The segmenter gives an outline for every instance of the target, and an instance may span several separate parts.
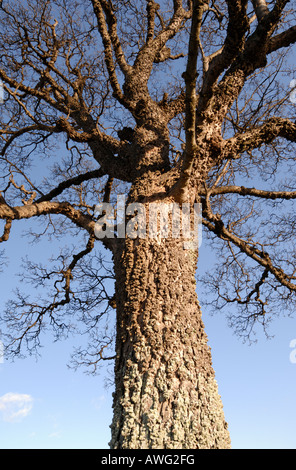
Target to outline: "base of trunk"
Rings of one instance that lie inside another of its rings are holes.
[[[223,408],[212,366],[211,355],[206,336],[195,289],[196,285],[195,274],[197,256],[196,252],[184,249],[182,241],[173,239],[159,242],[151,240],[125,240],[114,257],[117,282],[116,290],[117,304],[117,337],[115,374],[114,415],[111,428],[112,432],[111,448],[150,449],[224,449],[230,447],[230,438],[224,416]]]

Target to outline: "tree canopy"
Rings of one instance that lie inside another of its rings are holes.
[[[20,2],[3,0],[0,12],[0,76],[4,90],[4,101],[1,105],[0,132],[1,149],[0,216],[4,224],[0,242],[7,242],[15,221],[39,217],[42,221],[41,231],[30,233],[31,238],[47,237],[61,240],[67,232],[75,240],[74,247],[65,247],[46,267],[26,260],[25,271],[29,282],[48,289],[48,297],[32,299],[19,290],[2,317],[11,333],[9,345],[13,353],[20,353],[23,341],[33,350],[38,344],[38,335],[48,321],[59,335],[73,327],[72,314],[78,315],[92,335],[89,362],[94,365],[103,358],[112,358],[112,333],[98,335],[97,328],[114,305],[108,282],[113,276],[112,268],[104,258],[94,232],[96,202],[115,202],[118,194],[127,193],[134,182],[153,174],[159,197],[169,196],[178,202],[186,201],[188,194],[195,192],[197,201],[201,202],[204,233],[218,251],[218,265],[202,280],[214,294],[213,309],[225,308],[237,333],[248,338],[258,322],[265,326],[275,313],[294,311],[296,257],[294,236],[295,180],[295,103],[291,99],[293,71],[293,47],[296,41],[295,11],[288,0],[187,1],[87,0],[58,0],[54,1],[24,0]],[[117,239],[103,240],[104,247],[112,251]]]

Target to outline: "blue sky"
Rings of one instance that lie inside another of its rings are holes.
[[[0,449],[13,448],[108,448],[108,442],[110,437],[109,426],[112,417],[111,400],[112,390],[106,389],[104,374],[94,377],[85,374],[85,369],[75,372],[67,367],[74,345],[78,345],[80,338],[73,338],[56,343],[50,334],[42,339],[41,357],[37,360],[33,356],[11,362],[5,359],[0,365]],[[1,282],[1,311],[5,306],[6,301],[13,296],[12,290],[19,284],[16,276],[22,257],[26,256],[43,259],[51,252],[51,247],[47,246],[47,253],[44,248],[46,244],[42,244],[31,247],[21,235],[21,230],[29,225],[22,222],[16,225],[5,251],[9,261],[8,266],[0,276]]]
[[[44,340],[40,358],[37,362],[33,357],[17,360],[12,363],[5,360],[0,365],[0,449],[17,448],[47,448],[51,449],[66,448],[108,448],[112,415],[112,388],[105,388],[104,370],[97,376],[86,375],[84,369],[72,370],[67,367],[73,345],[77,345],[81,338],[75,338],[55,343],[49,334]],[[224,316],[220,314],[211,317],[203,308],[203,317],[212,350],[213,362],[226,417],[229,424],[233,448],[296,448],[295,422],[296,418],[295,396],[296,382],[296,364],[290,361],[292,350],[289,343],[296,337],[296,319],[280,318],[272,323],[270,332],[276,336],[270,340],[259,334],[258,343],[250,346],[241,342],[228,327]],[[17,225],[6,248],[6,253],[11,262],[1,275],[1,309],[7,299],[11,297],[11,291],[15,286],[15,275],[21,258],[24,254],[44,255],[44,246],[31,248],[20,235],[21,225]],[[206,268],[212,256],[210,249],[203,243],[200,250],[199,268]]]

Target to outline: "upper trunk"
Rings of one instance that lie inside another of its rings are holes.
[[[168,238],[160,240],[161,239],[121,239],[114,254],[116,279],[117,333],[115,376],[116,387],[114,398],[114,416],[112,426],[112,439],[110,444],[112,448],[192,448],[229,448],[230,440],[212,365],[210,353],[195,289],[196,285],[195,276],[197,257],[196,251],[184,248],[183,239]]]

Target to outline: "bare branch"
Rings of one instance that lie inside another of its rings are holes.
[[[222,194],[238,194],[242,196],[252,196],[265,199],[269,199],[273,200],[278,199],[283,199],[287,200],[296,198],[296,191],[277,191],[261,190],[254,188],[249,188],[242,186],[220,186],[210,190],[210,196],[214,196]]]
[[[186,69],[183,75],[185,82],[186,89],[185,94],[185,125],[186,145],[181,173],[179,180],[172,190],[172,194],[180,200],[182,200],[184,191],[192,170],[192,163],[195,157],[197,148],[196,137],[196,113],[197,101],[196,92],[197,70],[197,58],[200,45],[200,32],[204,10],[205,11],[208,5],[203,1],[195,0],[193,3],[192,19],[188,49],[188,57]]]
[[[69,202],[51,202],[45,201],[21,206],[9,207],[3,199],[4,203],[0,201],[0,219],[6,219],[17,220],[26,219],[43,215],[54,214],[58,214],[66,216],[69,219],[76,225],[87,230],[90,234],[94,234],[94,228],[95,222],[91,217],[74,208]]]
[[[281,137],[292,142],[296,142],[296,124],[288,119],[278,117],[274,117],[266,120],[261,126],[253,127],[244,133],[235,136],[225,141],[225,147],[230,153],[232,158],[238,158],[241,153],[256,148],[260,147],[263,143],[267,144],[279,137]]]
[[[266,65],[266,56],[268,52],[268,46],[270,38],[279,22],[284,8],[287,4],[287,0],[278,0],[274,6],[273,10],[263,16],[254,32],[246,39],[245,35],[249,28],[249,21],[246,9],[248,2],[228,2],[229,16],[229,21],[227,31],[227,36],[223,47],[218,54],[213,54],[205,76],[197,111],[201,124],[207,117],[209,113],[212,117],[212,110],[215,109],[215,115],[220,126],[231,106],[242,90],[248,77],[257,69]],[[214,85],[218,78],[228,67],[228,69],[220,82],[214,92]]]
[[[147,12],[147,21],[148,25],[147,29],[146,42],[147,44],[151,42],[154,38],[155,19],[157,11],[158,9],[159,11],[159,5],[152,0],[147,0],[147,4],[146,8]]]
[[[1,151],[1,155],[5,155],[4,154],[15,139],[27,133],[31,133],[39,130],[50,133],[66,133],[71,140],[82,143],[84,142],[89,144],[93,151],[94,159],[103,167],[105,172],[109,172],[118,178],[126,179],[128,173],[126,170],[126,161],[123,163],[120,158],[114,158],[114,153],[118,153],[122,146],[120,142],[113,137],[102,132],[98,129],[95,122],[90,115],[86,112],[84,108],[75,109],[71,114],[83,131],[79,131],[65,117],[57,117],[55,125],[44,124],[34,117],[27,108],[26,104],[19,99],[16,93],[19,89],[32,96],[46,101],[55,108],[57,108],[63,112],[67,111],[66,107],[57,103],[56,101],[48,97],[47,92],[33,89],[22,84],[13,79],[10,79],[7,74],[0,69],[0,77],[14,87],[16,91],[12,92],[9,90],[13,98],[24,110],[30,119],[35,123],[12,132],[7,130],[9,137],[6,142]],[[6,132],[4,129],[1,133],[3,137]]]
[[[100,178],[106,174],[101,169],[96,169],[69,179],[62,182],[55,188],[51,190],[48,194],[42,195],[35,203],[40,203],[45,201],[49,201],[61,194],[65,190],[75,185],[79,185],[84,182],[94,178]]]
[[[227,35],[223,47],[214,53],[209,57],[205,59],[208,64],[205,71],[202,89],[197,111],[200,116],[200,120],[204,119],[204,113],[210,101],[213,91],[213,86],[216,82],[218,78],[229,66],[237,57],[242,50],[245,42],[245,34],[248,30],[249,26],[249,22],[247,14],[247,1],[227,1],[227,3],[229,18],[227,30]]]
[[[295,44],[296,42],[296,26],[292,26],[292,27],[281,33],[277,35],[270,38],[267,51],[268,54],[283,48],[289,47],[291,44]]]
[[[3,234],[0,238],[0,243],[3,242],[7,241],[9,238],[12,222],[12,220],[8,218],[6,220],[4,229]],[[2,199],[2,196],[1,197]]]
[[[115,64],[113,58],[113,47],[115,52],[116,58],[122,70],[125,74],[129,72],[130,68],[127,64],[117,35],[116,26],[116,19],[111,8],[106,1],[92,0],[93,7],[98,21],[98,26],[104,46],[104,50],[105,60],[114,94],[117,99],[123,104],[126,105],[127,103],[120,86],[116,72]],[[106,15],[106,20],[104,15],[104,14]]]
[[[289,276],[280,268],[274,265],[268,253],[257,248],[236,235],[225,226],[221,218],[218,214],[213,214],[207,199],[205,198],[203,208],[203,223],[210,231],[214,233],[223,240],[230,242],[238,248],[250,258],[255,261],[274,276],[280,284],[292,291],[296,291],[296,284],[290,280]]]

